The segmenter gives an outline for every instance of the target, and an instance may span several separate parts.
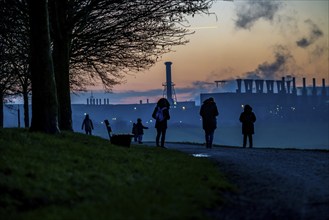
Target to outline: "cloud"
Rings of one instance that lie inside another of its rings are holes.
[[[302,48],[306,48],[312,44],[321,37],[323,36],[323,32],[320,29],[312,20],[308,19],[304,22],[309,26],[309,32],[307,37],[304,37],[299,40],[296,42],[297,46]]]
[[[237,12],[237,19],[235,23],[236,27],[238,28],[245,29],[249,29],[260,19],[264,19],[269,21],[273,21],[275,15],[279,10],[283,4],[279,1],[263,0],[249,0],[247,1],[243,1],[241,4],[237,5],[236,14]]]

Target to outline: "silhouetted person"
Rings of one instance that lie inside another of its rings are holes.
[[[112,133],[112,129],[108,120],[107,119],[105,120],[104,121],[109,137],[110,141],[111,139]]]
[[[132,133],[134,137],[134,141],[137,142],[138,138],[137,125],[138,124],[134,123],[133,122]]]
[[[139,145],[140,144],[144,143],[142,142],[144,133],[144,129],[148,129],[148,127],[147,127],[142,124],[142,120],[139,118],[138,117],[136,127],[137,133],[137,137]]]
[[[249,140],[249,147],[252,148],[253,146],[253,140],[252,136],[254,133],[254,122],[256,121],[256,117],[254,113],[253,114],[252,109],[250,105],[245,105],[244,110],[244,112],[242,112],[239,119],[242,124],[243,143],[243,147],[245,148],[247,143],[247,137]]]
[[[82,127],[82,131],[85,127],[85,130],[86,134],[92,135],[92,130],[94,129],[92,121],[89,117],[89,114],[86,114],[84,121],[83,119]]]
[[[216,116],[220,115],[219,114],[216,103],[215,103],[213,97],[206,99],[203,103],[200,110],[200,114],[202,118],[202,123],[205,134],[206,148],[211,148],[213,143],[214,133],[214,132],[217,127],[217,121]]]
[[[169,109],[170,105],[167,99],[163,98],[161,98],[157,103],[157,104],[152,114],[152,117],[156,120],[155,127],[157,131],[156,140],[156,146],[160,147],[158,146],[164,147],[165,138],[166,134],[167,126],[167,122],[170,118]],[[160,138],[161,136],[161,145],[159,144]]]

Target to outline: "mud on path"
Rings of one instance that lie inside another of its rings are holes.
[[[251,149],[247,148],[215,147],[211,149],[207,149],[203,146],[178,144],[168,144],[168,149],[176,149],[191,154],[199,154],[199,156],[209,156],[209,158],[215,160],[220,169],[237,188],[236,193],[228,193],[224,195],[228,203],[223,207],[209,211],[209,215],[214,219],[244,219],[248,220],[267,219],[303,219],[329,220],[329,151],[323,151],[300,150],[278,149],[263,149],[259,148]]]

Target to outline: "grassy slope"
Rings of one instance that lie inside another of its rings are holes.
[[[0,215],[6,219],[130,219],[204,219],[204,210],[220,203],[220,191],[230,189],[229,185],[221,175],[215,165],[203,158],[194,158],[179,152],[149,147],[136,147],[127,148],[111,145],[107,140],[74,133],[64,133],[53,136],[14,129],[0,129]]]

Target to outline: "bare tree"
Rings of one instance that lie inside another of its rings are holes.
[[[125,0],[51,0],[51,8],[53,48],[56,81],[60,110],[60,129],[72,130],[70,94],[70,85],[80,87],[91,82],[101,81],[106,89],[110,89],[119,82],[127,71],[137,71],[148,68],[154,64],[161,55],[170,51],[173,46],[186,44],[188,41],[185,36],[192,33],[182,24],[186,22],[185,16],[208,12],[213,0],[139,0],[133,1]]]
[[[11,95],[13,87],[15,87],[16,80],[12,73],[13,69],[12,67],[13,67],[10,61],[12,60],[11,54],[8,51],[8,50],[2,42],[1,35],[0,38],[0,126],[2,129],[4,122],[4,118],[3,114],[4,114],[3,110],[5,99],[7,96]]]
[[[28,16],[27,3],[25,0],[9,1],[0,0],[1,2],[1,8],[0,6],[1,16],[1,43],[7,48],[7,53],[10,53],[10,58],[12,59],[5,61],[11,63],[11,70],[10,74],[16,79],[16,85],[12,89],[12,94],[18,95],[22,94],[23,98],[24,108],[24,121],[25,127],[29,127],[29,101],[28,97],[31,92],[31,75],[29,67],[29,49],[30,44],[29,39],[29,21]]]
[[[7,96],[11,94],[16,82],[15,78],[13,75],[13,65],[14,57],[12,51],[12,50],[8,45],[8,40],[6,35],[7,27],[8,24],[5,21],[6,16],[5,9],[1,3],[0,8],[0,12],[2,16],[0,18],[0,127],[3,127],[4,116],[3,115],[3,110],[5,99]]]
[[[30,130],[33,131],[39,131],[49,133],[59,133],[58,122],[58,108],[54,73],[50,45],[49,17],[48,14],[48,0],[29,0],[28,2],[30,19],[30,28],[31,32],[30,36],[31,42],[31,62],[32,84],[32,118]]]
[[[82,89],[86,86],[101,81],[105,89],[110,90],[114,85],[119,84],[128,71],[137,71],[149,68],[156,62],[161,55],[170,51],[173,46],[189,43],[185,36],[192,34],[184,25],[187,21],[185,16],[200,13],[209,13],[208,10],[214,0],[139,0],[135,1],[125,0],[49,0],[49,10],[51,21],[52,54],[59,107],[59,124],[61,129],[72,130],[72,118],[70,94],[71,89]],[[14,2],[23,2],[26,0],[14,0]]]

